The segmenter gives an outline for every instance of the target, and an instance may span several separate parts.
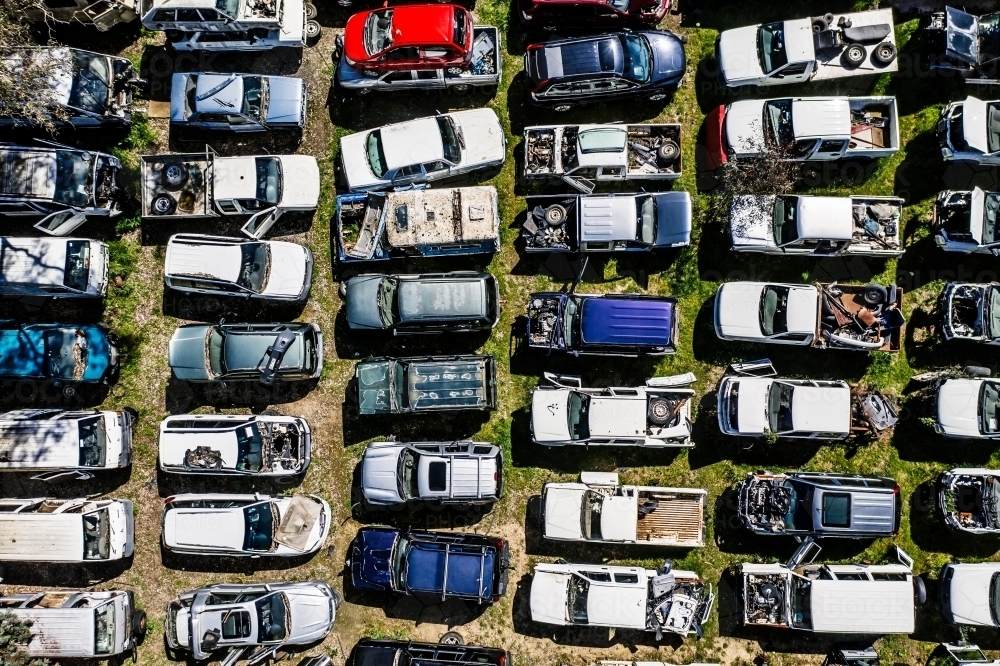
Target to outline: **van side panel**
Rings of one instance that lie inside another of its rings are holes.
[[[28,654],[36,657],[87,658],[95,656],[95,609],[85,607],[72,609],[62,608],[48,608],[14,609],[10,611],[20,619],[30,620],[33,624],[31,629],[32,639],[24,649]]]

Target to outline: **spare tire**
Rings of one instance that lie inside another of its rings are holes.
[[[656,156],[658,163],[662,166],[669,166],[677,157],[680,151],[679,146],[673,141],[668,139],[661,144],[657,150]]]
[[[661,397],[657,397],[650,400],[647,411],[647,418],[653,424],[659,426],[663,426],[669,423],[674,411],[669,400]]]
[[[873,57],[876,62],[882,65],[889,65],[896,57],[897,53],[895,45],[890,42],[882,42],[876,46],[873,53]]]
[[[558,227],[564,224],[568,214],[566,208],[560,205],[556,204],[546,208],[544,212],[544,218],[547,224],[552,227]]]
[[[816,17],[812,19],[812,33],[818,33],[823,32],[829,28],[829,23],[825,18],[821,17]]]
[[[885,303],[888,299],[887,289],[881,285],[872,283],[866,286],[863,293],[863,299],[867,306],[877,306]]]
[[[465,645],[464,637],[459,633],[455,631],[448,631],[440,637],[439,644],[450,645]]]
[[[161,176],[161,181],[163,185],[169,189],[179,189],[187,182],[189,173],[182,162],[168,162],[163,165]]]
[[[848,45],[844,51],[843,56],[844,64],[849,67],[857,67],[864,63],[867,53],[865,48],[862,44],[853,43]]]
[[[176,202],[173,197],[167,194],[161,194],[154,198],[150,206],[151,213],[155,215],[171,215],[176,209]]]

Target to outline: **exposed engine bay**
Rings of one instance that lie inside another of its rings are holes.
[[[901,330],[906,321],[900,309],[901,293],[895,285],[870,284],[866,286],[832,284],[821,285],[820,346],[873,350],[898,350],[901,342]]]
[[[667,561],[657,571],[657,575],[650,579],[647,601],[646,630],[655,632],[657,640],[661,640],[664,632],[675,633],[683,635],[694,631],[699,637],[703,634],[701,625],[710,613],[714,598],[710,586],[706,586],[703,582],[689,579],[676,579],[672,571],[672,563]]]
[[[305,461],[301,452],[302,434],[295,423],[279,423],[257,422],[261,436],[261,448],[259,453],[250,448],[249,452],[240,463],[239,470],[244,471],[253,471],[263,474],[295,474],[301,472]],[[226,463],[230,467],[234,467],[237,461],[224,461],[221,451],[205,446],[199,446],[184,453],[184,467],[193,470],[220,470]]]
[[[857,243],[870,242],[876,247],[889,250],[899,248],[899,221],[903,206],[882,201],[874,202],[867,202],[863,201],[852,206],[852,216],[854,224],[852,235],[852,242]]]
[[[598,164],[608,168],[624,166],[628,175],[649,176],[681,173],[680,125],[628,125],[626,129],[625,144],[622,149],[606,150],[608,157],[605,164]],[[579,126],[563,126],[558,134],[555,127],[529,130],[526,137],[525,152],[525,170],[527,175],[562,174],[596,177],[597,166],[592,157],[587,170],[594,173],[571,173],[580,166],[580,151],[579,140],[581,132]],[[584,133],[596,129],[584,127]]]
[[[949,283],[942,292],[940,304],[944,312],[943,332],[946,339],[957,338],[974,339],[987,342],[994,342],[1000,335],[1000,290],[993,284]]]
[[[529,302],[527,311],[528,323],[528,329],[527,334],[529,345],[545,347],[549,346],[560,347],[563,337],[562,333],[563,325],[559,318],[561,295],[557,294],[549,295],[534,295]],[[573,305],[572,300],[567,297],[567,305]]]
[[[527,215],[522,228],[521,236],[528,248],[537,249],[560,250],[567,251],[571,249],[571,235],[575,227],[576,214],[577,198],[573,196],[569,196],[563,199],[545,206],[537,205],[527,211]]]
[[[278,13],[277,9],[278,0],[248,0],[247,5],[250,15],[254,18],[272,19],[277,18]]]
[[[777,533],[784,533],[786,529],[784,520],[792,508],[793,490],[785,484],[787,477],[783,475],[773,476],[749,475],[739,486],[739,512],[741,518],[750,530]]]
[[[745,624],[752,624],[787,627],[787,590],[788,580],[786,576],[781,574],[745,574],[743,584],[744,620]]]
[[[96,168],[95,197],[95,203],[97,207],[106,208],[114,212],[121,211],[121,203],[125,196],[125,190],[121,181],[121,168],[120,164],[115,165],[109,157],[101,155],[98,159]]]
[[[525,169],[527,174],[553,173],[556,165],[554,149],[555,145],[555,129],[530,130],[527,135],[525,150]]]
[[[980,238],[975,238],[971,232],[971,209],[972,191],[949,191],[940,193],[935,202],[932,230],[936,231],[941,230],[952,240],[962,242],[976,243],[980,242]]]
[[[945,474],[941,480],[940,496],[941,506],[947,524],[955,529],[981,531],[1000,531],[1000,517],[998,517],[998,501],[1000,494],[1000,478],[989,475]]]

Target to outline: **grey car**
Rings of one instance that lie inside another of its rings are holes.
[[[276,381],[299,381],[319,378],[323,364],[323,340],[319,325],[307,323],[269,323],[265,324],[225,324],[211,325],[195,324],[178,327],[169,342],[168,362],[176,379],[190,382],[259,381],[267,386]]]
[[[826,473],[799,472],[775,473],[763,471],[749,474],[737,487],[739,516],[746,527],[756,534],[823,537],[861,538],[892,537],[899,531],[902,505],[899,486],[893,479],[884,477]]]
[[[306,117],[306,84],[304,80],[290,77],[248,74],[174,73],[171,84],[170,123],[179,127],[213,131],[254,132],[303,129]]]
[[[369,358],[357,364],[353,384],[354,397],[361,415],[427,413],[473,410],[494,410],[497,405],[497,383],[494,357],[487,355],[463,355],[396,358],[378,357]]]
[[[392,275],[370,274],[356,276],[348,280],[345,287],[346,315],[349,328],[357,330],[390,330],[396,335],[424,333],[465,332],[489,330],[498,322],[500,313],[498,283],[489,273],[463,272],[452,272],[437,274],[409,275]]]

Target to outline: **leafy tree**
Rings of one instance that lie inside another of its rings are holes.
[[[18,619],[14,614],[7,612],[0,612],[0,664],[7,666],[47,666],[49,662],[45,659],[31,658],[21,648],[31,640],[30,629],[32,622]]]
[[[43,49],[21,49],[17,47],[36,46],[30,22],[25,17],[24,9],[32,0],[0,0],[0,114],[14,115],[26,125],[36,125],[52,132],[55,121],[66,118],[66,111],[55,105],[56,99],[52,78],[57,68],[65,62],[51,56],[51,52]]]

